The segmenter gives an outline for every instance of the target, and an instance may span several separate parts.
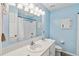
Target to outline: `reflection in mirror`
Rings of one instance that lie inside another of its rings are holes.
[[[31,21],[28,19],[26,19],[22,22],[24,22],[24,38],[27,39],[31,38],[36,36],[36,21]]]
[[[42,36],[42,23],[41,19],[37,21],[37,34],[36,32],[37,36]]]
[[[7,9],[9,9],[8,12],[9,10],[8,14],[4,14],[8,16],[1,18],[0,19],[1,19],[0,22],[0,27],[1,25],[0,32],[0,37],[1,35],[3,30],[1,29],[3,28],[2,24],[2,20],[5,20],[6,21],[7,18],[8,21],[4,23],[6,24],[5,25],[7,24],[7,26],[8,27],[4,26],[4,30],[5,30],[7,34],[8,39],[4,41],[6,42],[3,42],[1,48],[5,48],[5,51],[4,49],[2,53],[6,53],[18,48],[22,47],[23,45],[27,45],[26,44],[29,39],[35,37],[42,36],[42,20],[40,15],[39,17],[35,15],[29,14],[26,12],[25,12],[22,10],[17,9],[15,6],[8,5],[9,8]],[[7,29],[7,31],[6,31],[6,27]],[[1,36],[0,39],[1,41]],[[1,9],[1,5],[0,7]],[[39,39],[38,37],[37,39]],[[26,40],[27,38],[28,40]]]

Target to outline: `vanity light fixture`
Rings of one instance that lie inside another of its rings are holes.
[[[44,11],[38,7],[36,6],[32,3],[23,3],[25,4],[17,3],[18,4],[14,3],[9,3],[9,5],[15,6],[19,9],[22,9],[27,12],[34,15],[38,16],[45,15],[45,11]]]

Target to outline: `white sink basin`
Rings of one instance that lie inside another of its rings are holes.
[[[43,49],[42,45],[36,44],[32,45],[28,45],[27,48],[28,51],[32,52],[36,53],[34,52],[39,52],[43,51]]]
[[[34,45],[27,45],[27,50],[30,52],[38,53],[44,50],[44,44],[45,46],[49,44],[49,43],[47,42],[51,40],[39,40],[37,41],[36,41]]]

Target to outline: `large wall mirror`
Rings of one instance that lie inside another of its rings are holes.
[[[24,40],[29,40],[31,38],[35,37],[42,36],[42,15],[38,17],[34,15],[26,13],[24,10],[19,10],[16,6],[12,6],[8,4],[7,3],[7,7],[5,6],[7,8],[4,8],[4,12],[2,13],[1,14],[2,10],[0,10],[0,15],[1,13],[0,17],[1,15],[0,22],[0,40],[1,40],[2,33],[6,34],[5,35],[5,39],[7,40],[1,41],[0,41],[1,43],[0,48],[5,48],[5,50],[4,50],[0,53],[5,53],[9,51],[9,49],[7,48],[11,47],[10,51],[12,48],[13,50],[15,46],[20,47],[16,45],[19,45],[17,43],[19,42],[20,44],[20,41],[22,46],[22,42],[26,41]],[[1,8],[2,8],[1,4],[0,7]],[[3,5],[5,5],[4,3]]]
[[[19,40],[19,41],[28,39],[38,36],[42,36],[42,21],[41,17],[37,17],[32,15],[29,15],[29,16],[25,14],[25,12],[21,10],[17,10],[17,9],[12,11],[12,9],[10,9],[14,7],[12,7],[9,9],[11,10],[9,14],[10,14],[9,17],[9,36],[10,40],[15,40],[13,41]],[[35,17],[36,17],[36,18],[35,19]]]

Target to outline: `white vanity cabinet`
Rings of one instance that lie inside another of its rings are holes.
[[[7,53],[3,55],[10,56],[55,56],[55,40],[52,40],[49,39],[45,40],[38,40],[38,42],[35,42],[42,46],[43,50],[39,52],[33,52],[32,50],[32,53],[29,49],[28,51],[28,45],[25,46],[20,48],[8,53]]]
[[[43,54],[42,56],[55,56],[55,44],[52,44]]]

